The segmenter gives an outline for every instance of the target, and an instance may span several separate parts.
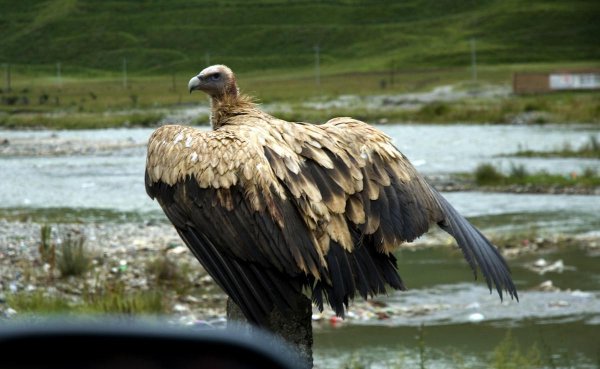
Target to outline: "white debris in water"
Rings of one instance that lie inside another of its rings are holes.
[[[473,313],[468,316],[468,320],[471,322],[475,323],[483,321],[485,318],[483,314],[479,313]]]
[[[571,293],[571,295],[574,297],[587,298],[591,298],[595,296],[592,294],[593,293],[581,291],[580,290],[576,290]]]
[[[550,264],[544,259],[539,259],[526,267],[531,270],[541,275],[550,272],[554,272],[561,273],[565,270],[565,266],[563,261],[564,260],[560,259]]]

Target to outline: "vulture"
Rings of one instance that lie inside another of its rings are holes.
[[[334,118],[323,124],[297,123],[277,119],[261,110],[251,97],[240,93],[234,73],[225,65],[213,65],[203,70],[189,81],[189,91],[201,90],[210,96],[212,130],[205,131],[181,125],[165,125],[155,130],[149,139],[145,175],[145,188],[150,198],[156,199],[184,242],[213,279],[238,306],[249,321],[264,327],[273,308],[291,309],[298,294],[305,294],[321,311],[326,303],[342,318],[350,302],[358,295],[364,299],[386,293],[387,289],[405,290],[405,285],[398,272],[394,251],[403,243],[415,240],[435,224],[454,237],[476,278],[479,267],[491,293],[494,287],[502,300],[504,294],[519,299],[506,262],[487,238],[455,210],[453,206],[420,175],[409,161],[394,145],[390,137],[372,126],[348,117]]]

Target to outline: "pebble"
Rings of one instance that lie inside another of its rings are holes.
[[[145,224],[135,223],[67,224],[53,225],[56,235],[70,229],[75,229],[85,236],[93,235],[93,245],[97,253],[93,263],[98,274],[86,279],[68,279],[56,278],[49,283],[48,276],[52,269],[50,264],[40,264],[38,247],[40,230],[40,224],[29,222],[16,222],[0,220],[0,266],[1,293],[41,290],[57,295],[62,295],[68,300],[79,299],[89,286],[97,285],[98,278],[123,283],[127,290],[146,290],[152,287],[153,280],[146,269],[149,261],[162,256],[169,257],[176,262],[190,264],[192,271],[191,284],[203,292],[192,295],[188,294],[172,302],[174,319],[183,319],[187,324],[200,326],[212,320],[225,319],[225,296],[216,285],[211,277],[204,272],[197,261],[182,242],[171,224],[155,222]],[[418,317],[453,308],[443,303],[416,305],[389,304],[385,301],[374,299],[367,302],[357,299],[352,304],[346,316],[346,321],[388,321],[397,316]],[[312,315],[313,321],[317,324],[340,326],[344,322],[327,307],[322,313],[315,309]],[[541,258],[527,266],[545,272],[558,272],[568,269],[562,260],[551,261]],[[472,302],[465,306],[469,321],[475,322],[484,317],[477,311],[480,307],[478,302]],[[7,318],[18,313],[5,303],[0,308],[0,313]],[[550,280],[539,285],[540,290],[552,290],[556,288]],[[535,238],[530,244],[552,244],[553,240]],[[418,241],[409,245],[428,246],[427,241]],[[598,238],[589,237],[584,244],[597,242]],[[555,302],[552,307],[563,307],[563,302]],[[573,292],[574,296],[585,297],[584,293]],[[22,275],[28,269],[27,278]]]

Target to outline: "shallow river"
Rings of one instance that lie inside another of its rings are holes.
[[[315,362],[319,368],[351,367],[358,365],[375,368],[421,366],[419,351],[423,350],[427,368],[486,368],[493,359],[493,351],[510,331],[525,355],[535,342],[545,367],[597,367],[600,359],[600,273],[598,253],[574,250],[518,258],[510,261],[520,293],[520,302],[508,301],[500,302],[496,295],[490,295],[481,281],[473,282],[472,275],[458,252],[445,249],[404,250],[399,253],[399,270],[410,288],[408,292],[392,294],[381,301],[397,311],[388,319],[357,319],[342,324],[316,323]],[[154,218],[162,218],[161,209],[145,195],[143,180],[145,144],[152,129],[115,129],[87,131],[0,131],[0,140],[44,139],[53,134],[63,139],[91,141],[109,141],[136,143],[136,147],[94,154],[41,157],[0,157],[0,208],[21,210],[45,208],[104,209],[119,212],[131,212]],[[522,164],[529,170],[544,169],[554,173],[580,172],[587,167],[600,168],[600,161],[573,159],[520,159],[501,157],[521,149],[542,150],[561,149],[566,143],[576,148],[587,142],[592,134],[600,138],[599,131],[587,126],[439,125],[387,125],[382,127],[422,173],[430,175],[469,171],[484,161],[508,167],[512,164]],[[457,209],[486,231],[516,232],[534,229],[540,233],[597,234],[600,228],[600,196],[505,194],[470,192],[444,194]],[[551,262],[563,261],[564,269],[542,275],[528,268],[540,256]],[[536,291],[535,287],[549,279],[561,290],[549,292]]]

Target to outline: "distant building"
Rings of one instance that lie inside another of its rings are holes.
[[[522,72],[514,73],[513,78],[513,92],[517,94],[547,93],[549,92],[571,90],[600,90],[600,70],[579,70],[581,71],[565,70],[567,71],[543,72]]]

